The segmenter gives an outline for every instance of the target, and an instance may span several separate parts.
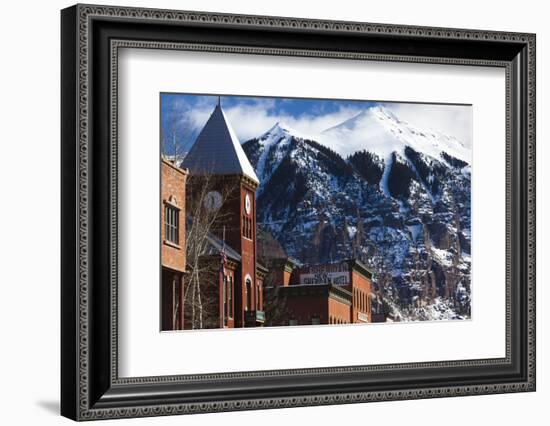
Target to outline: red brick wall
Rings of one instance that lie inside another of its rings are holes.
[[[350,323],[350,319],[351,313],[350,305],[344,303],[338,300],[328,297],[328,323],[343,323],[345,324]]]
[[[287,286],[291,283],[291,279],[292,273],[285,270],[285,266],[283,261],[279,262],[276,262],[269,267],[269,271],[266,277],[265,281],[268,286]]]
[[[291,276],[291,272],[284,270],[282,273],[283,280],[282,281],[284,286],[288,286],[290,284]]]
[[[161,160],[161,258],[162,265],[177,271],[184,271],[186,266],[185,239],[185,189],[187,172],[179,168],[168,162]],[[179,210],[179,244],[175,245],[166,241],[165,236],[165,203],[176,206]]]
[[[222,193],[233,188],[233,181],[235,185],[235,189],[225,202],[223,207],[223,213],[219,216],[223,218],[223,223],[217,224],[215,233],[221,239],[223,226],[225,226],[225,240],[227,244],[241,255],[241,264],[235,272],[234,281],[234,319],[236,328],[244,326],[245,320],[245,308],[246,304],[245,277],[250,274],[251,282],[251,293],[250,298],[251,310],[255,310],[256,256],[256,208],[255,189],[248,185],[240,176],[221,177],[217,185]],[[244,237],[242,232],[244,224],[243,216],[246,216],[252,220],[251,227],[252,233],[251,238]],[[251,203],[250,215],[245,214],[245,197],[248,192]]]
[[[277,268],[270,271],[270,275],[269,277],[271,282],[270,285],[288,285],[288,283],[285,284],[285,279],[283,267],[277,267]]]
[[[320,320],[320,324],[330,324],[331,320],[338,320],[338,323],[350,323],[351,315],[351,309],[350,305],[333,298],[325,294],[311,295],[305,297],[289,297],[287,303],[288,317],[286,323],[280,325],[289,325],[288,320],[292,319],[297,320],[297,325],[312,325],[312,318],[317,316]]]
[[[328,324],[328,314],[329,310],[328,305],[327,296],[319,294],[320,295],[313,295],[306,297],[289,297],[286,304],[288,316],[285,320],[285,323],[279,325],[289,325],[289,320],[293,319],[297,321],[297,325],[312,325],[311,319],[314,315],[320,317],[321,324]]]
[[[161,330],[184,329],[183,291],[183,275],[186,265],[185,240],[185,189],[187,172],[161,159],[161,198],[160,202],[161,236],[161,263],[162,267],[161,282]],[[177,245],[166,241],[165,236],[165,203],[167,203],[179,209],[179,228]]]
[[[247,297],[249,298],[250,304],[250,310],[255,310],[256,300],[256,294],[254,286],[256,282],[256,205],[255,192],[249,187],[241,182],[240,191],[239,222],[240,236],[239,247],[235,247],[241,253],[241,265],[236,276],[236,287],[240,287],[240,297],[238,301],[240,315],[236,313],[236,323],[237,327],[245,325],[245,312],[247,304]],[[252,238],[248,238],[243,235],[242,231],[244,227],[244,217],[252,219]],[[247,215],[245,209],[245,199],[247,193],[250,199],[251,205],[250,214]],[[250,276],[251,284],[249,296],[245,290],[247,274]]]
[[[372,322],[372,312],[370,300],[370,295],[372,291],[372,283],[368,278],[352,269],[350,272],[351,276],[351,287],[350,291],[352,292],[352,322],[356,323],[360,322],[364,322],[359,319],[360,314],[364,315],[368,318],[368,322]]]

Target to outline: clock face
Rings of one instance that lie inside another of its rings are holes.
[[[246,194],[245,199],[245,208],[246,214],[250,214],[251,208],[251,203],[250,198],[248,194]]]
[[[212,212],[218,210],[221,206],[222,202],[222,198],[220,193],[216,191],[211,191],[206,194],[204,201],[204,205],[207,210]]]

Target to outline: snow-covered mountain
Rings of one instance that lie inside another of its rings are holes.
[[[443,152],[453,157],[469,163],[471,159],[471,150],[465,147],[463,143],[456,138],[434,130],[422,129],[399,119],[388,107],[376,106],[367,109],[347,120],[322,132],[319,140],[328,146],[332,146],[336,151],[343,155],[348,155],[356,150],[366,149],[375,152],[384,158],[393,152],[403,152],[406,146],[418,151],[435,158],[439,158]]]
[[[288,254],[306,263],[329,262],[352,257],[359,258],[372,267],[389,308],[397,319],[427,319],[469,317],[470,302],[470,152],[460,141],[451,136],[418,128],[401,120],[386,107],[372,107],[316,136],[304,135],[282,123],[277,123],[264,134],[242,145],[260,181],[258,192],[258,224],[273,235],[282,245]],[[350,153],[344,158],[340,153]]]

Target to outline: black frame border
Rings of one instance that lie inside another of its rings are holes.
[[[535,35],[529,34],[256,16],[85,5],[77,5],[62,11],[61,18],[61,129],[62,274],[61,291],[61,414],[75,420],[145,416],[405,399],[526,391],[535,391]],[[506,68],[507,102],[507,249],[506,270],[508,303],[507,357],[502,359],[368,366],[332,367],[313,369],[120,379],[117,374],[116,281],[116,202],[117,198],[116,149],[116,74],[116,49],[124,46],[171,49],[194,48],[198,50],[277,55],[293,54],[322,57],[494,66]]]

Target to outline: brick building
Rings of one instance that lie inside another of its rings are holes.
[[[218,293],[220,318],[228,319],[219,323],[226,327],[244,327],[261,325],[264,321],[263,304],[263,279],[266,272],[256,261],[256,191],[259,181],[221,107],[218,103],[183,162],[181,166],[188,168],[192,182],[188,186],[188,197],[203,191],[208,187],[203,198],[208,214],[213,214],[214,219],[210,232],[217,241],[221,241],[220,252],[229,249],[240,257],[233,270],[223,268],[224,272],[219,274],[220,282]]]
[[[187,171],[161,158],[160,166],[161,170],[161,282],[162,317],[161,324],[162,330],[175,330],[183,328],[184,307],[183,298],[183,278],[186,267],[185,236],[185,221],[186,183]]]
[[[304,266],[296,270],[292,282],[302,285],[329,284],[342,287],[351,293],[352,299],[349,321],[353,323],[364,322],[372,322],[372,303],[374,296],[372,281],[372,272],[360,261],[354,259],[335,263]]]
[[[267,309],[267,325],[304,325],[362,323],[386,321],[384,315],[378,313],[375,293],[372,281],[372,272],[363,264],[356,259],[327,264],[299,266],[289,258],[273,259],[272,264],[271,276],[279,280],[264,288],[266,300],[270,300],[270,305]]]
[[[345,324],[350,322],[350,311],[352,303],[352,294],[343,287],[330,284],[316,284],[314,285],[296,285],[265,287],[265,296],[269,303],[266,307],[266,323],[270,326],[337,324]]]

